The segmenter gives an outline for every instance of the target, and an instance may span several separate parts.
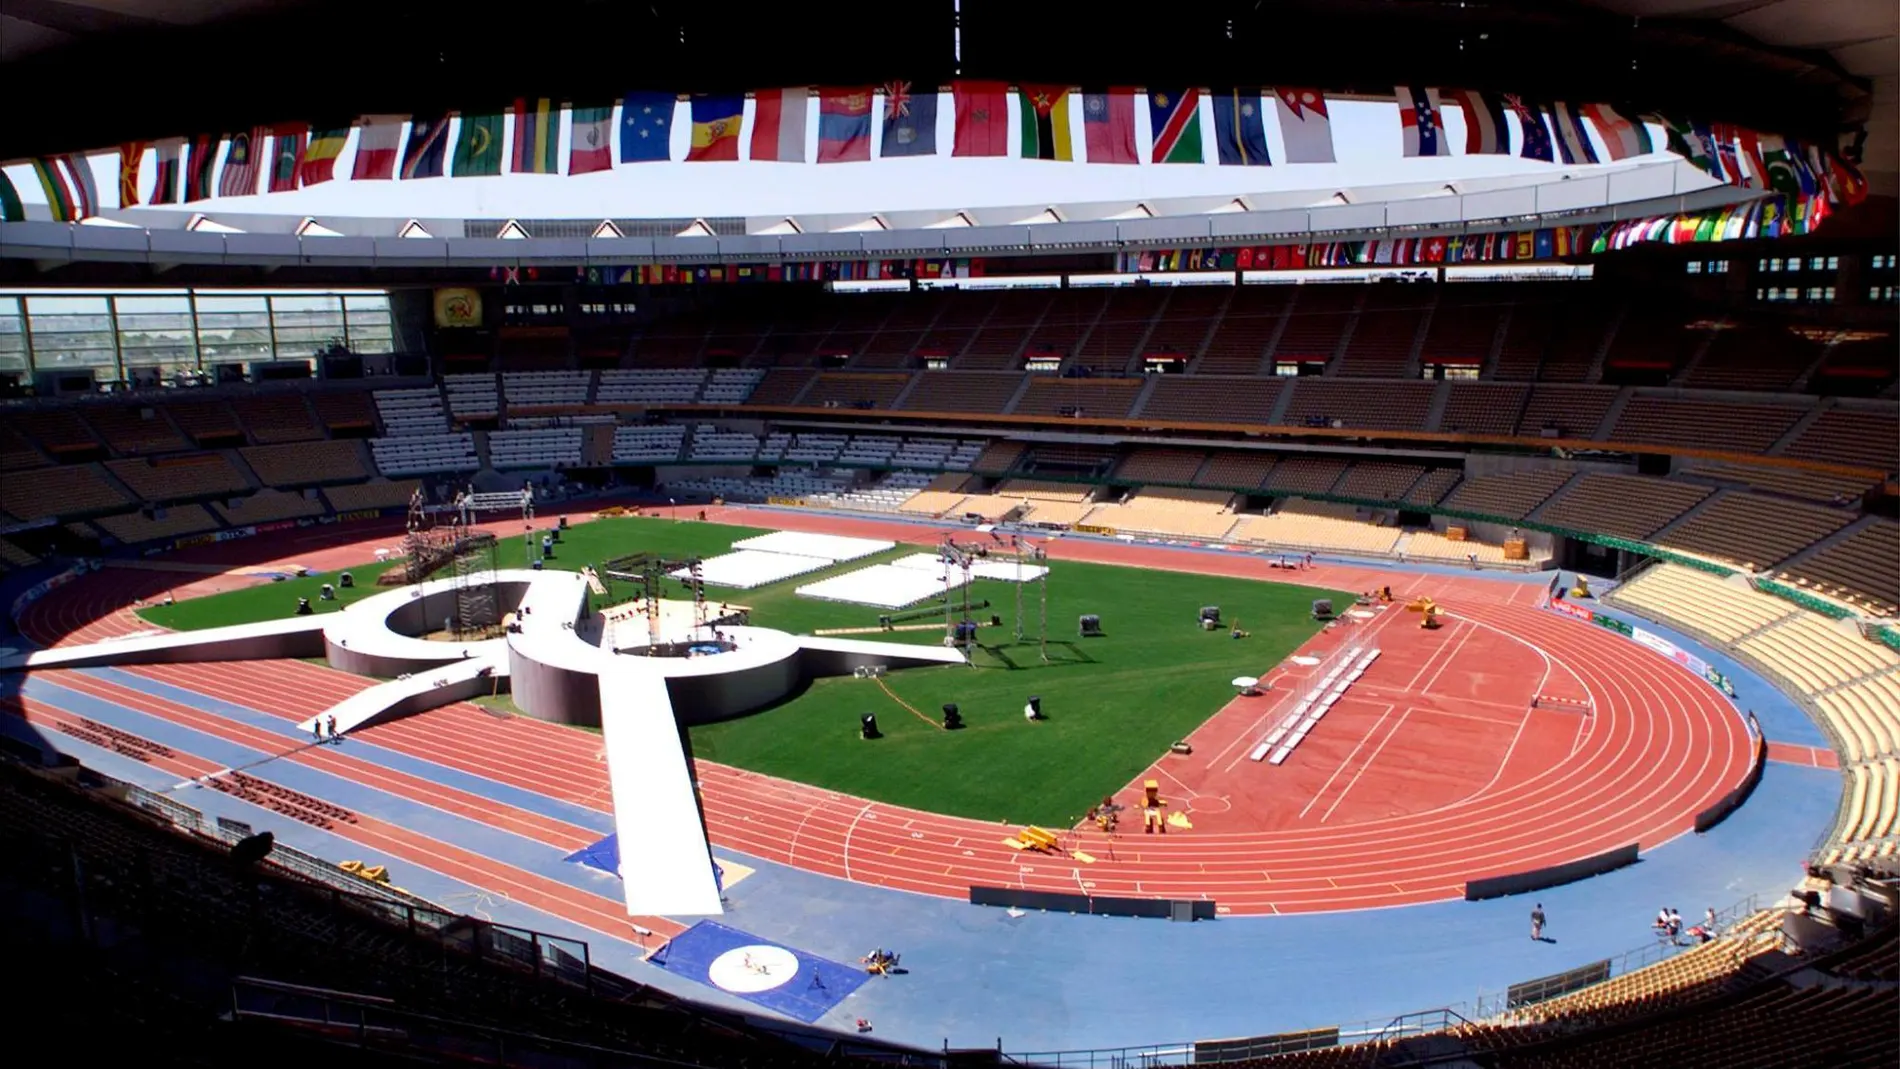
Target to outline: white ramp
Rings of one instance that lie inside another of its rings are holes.
[[[159,632],[67,647],[59,647],[0,658],[0,671],[289,658],[322,656],[324,652],[323,628],[336,614],[293,616],[260,622],[180,632]]]
[[[405,677],[371,686],[332,706],[317,716],[298,723],[301,731],[312,732],[319,719],[335,718],[335,732],[341,734],[375,722],[424,711],[491,692],[495,686],[494,678],[508,675],[508,660],[505,650],[447,664]]]
[[[722,914],[723,908],[690,771],[663,676],[641,669],[639,658],[630,665],[610,664],[599,672],[601,722],[614,808],[614,819],[626,907],[630,916],[686,916]]]

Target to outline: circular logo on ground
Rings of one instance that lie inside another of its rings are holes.
[[[754,945],[737,948],[719,955],[708,967],[708,980],[722,990],[738,994],[758,993],[779,987],[791,980],[800,971],[797,956],[784,948],[765,945]]]

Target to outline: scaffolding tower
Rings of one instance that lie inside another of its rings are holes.
[[[497,568],[498,539],[492,534],[471,532],[455,539],[452,545],[451,579],[455,608],[453,630],[458,639],[485,634],[500,623],[493,576]]]

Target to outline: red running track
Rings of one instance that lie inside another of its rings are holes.
[[[709,831],[715,844],[812,871],[881,886],[960,899],[976,883],[1116,895],[1216,899],[1224,913],[1253,914],[1388,906],[1458,897],[1468,879],[1554,864],[1636,841],[1647,849],[1691,828],[1694,815],[1731,789],[1748,771],[1751,744],[1737,715],[1712,689],[1671,663],[1606,632],[1537,610],[1535,585],[1327,564],[1300,573],[1269,569],[1259,556],[1185,553],[1144,545],[1056,539],[1050,557],[1361,589],[1427,590],[1454,613],[1446,629],[1407,637],[1416,618],[1388,611],[1392,663],[1376,665],[1336,723],[1332,714],[1287,764],[1276,768],[1237,759],[1234,751],[1257,733],[1263,699],[1238,699],[1195,734],[1195,757],[1156,762],[1196,827],[1162,836],[1076,832],[1073,839],[1095,862],[1016,852],[1001,844],[1010,827],[896,807],[699,761]],[[605,810],[610,807],[597,737],[528,719],[503,720],[464,704],[362,732],[366,740],[517,786]],[[140,669],[153,676],[287,716],[304,716],[364,682],[297,661]],[[120,591],[85,580],[56,592],[30,612],[27,626],[55,637],[138,627],[112,612]],[[730,508],[710,511],[723,522],[931,542],[937,532],[918,525]],[[1528,688],[1591,700],[1594,715],[1525,708]],[[368,547],[337,547],[296,556],[314,568],[363,560]],[[1416,770],[1466,763],[1420,788]]]

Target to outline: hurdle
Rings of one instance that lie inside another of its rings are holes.
[[[1264,760],[1273,765],[1282,764],[1331,708],[1380,656],[1381,651],[1362,642],[1348,641],[1315,668],[1313,673],[1291,693],[1295,701],[1290,711],[1269,730],[1249,753],[1249,759],[1256,762]]]
[[[1564,712],[1580,713],[1586,716],[1593,716],[1593,703],[1588,697],[1580,699],[1538,694],[1532,698],[1531,709],[1551,709]]]

